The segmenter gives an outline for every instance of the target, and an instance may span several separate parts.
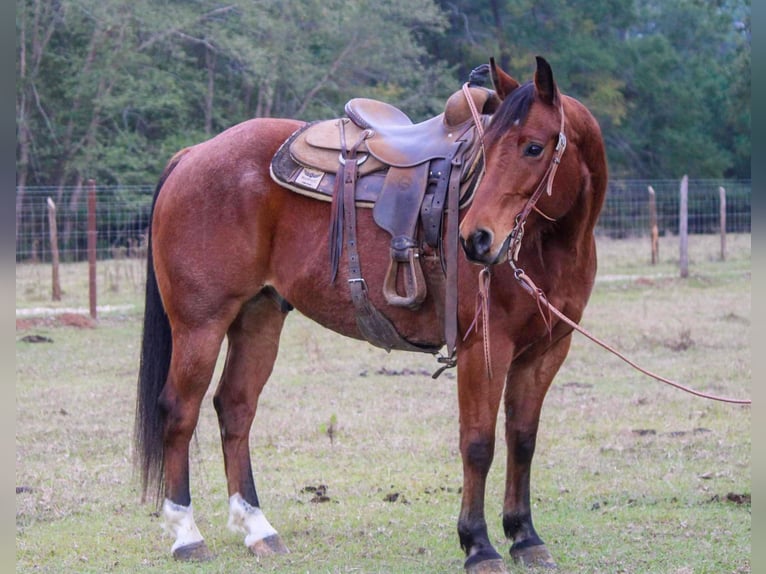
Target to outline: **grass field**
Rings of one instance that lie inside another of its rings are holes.
[[[154,505],[141,503],[131,464],[131,439],[141,314],[142,263],[127,260],[99,263],[99,304],[106,306],[93,326],[70,311],[88,306],[86,265],[67,265],[62,274],[64,300],[50,304],[50,267],[18,265],[16,280],[16,572],[110,572],[461,573],[463,560],[456,534],[462,472],[457,445],[457,408],[454,376],[449,372],[434,382],[429,375],[437,367],[431,356],[382,351],[324,330],[295,313],[288,319],[275,372],[263,395],[251,438],[256,480],[265,512],[291,549],[290,555],[259,561],[249,555],[240,536],[226,530],[227,498],[217,427],[210,394],[206,399],[192,452],[192,488],[197,522],[217,558],[201,566],[174,563]],[[572,350],[546,400],[532,477],[535,523],[564,573],[750,573],[751,523],[751,408],[715,403],[679,392],[643,376],[577,334]],[[692,237],[690,278],[678,279],[676,240],[662,237],[660,265],[650,266],[647,240],[600,241],[600,277],[582,324],[650,369],[706,392],[739,397],[749,397],[751,376],[751,319],[750,236],[730,236],[728,260],[720,262],[715,237]],[[488,484],[487,511],[491,536],[514,573],[500,524],[505,451],[499,424],[498,450]],[[43,317],[40,307],[55,307],[70,314]]]

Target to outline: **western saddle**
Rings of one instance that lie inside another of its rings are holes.
[[[497,96],[488,88],[466,86],[448,99],[443,113],[419,123],[413,123],[405,113],[390,104],[366,98],[354,98],[344,106],[347,117],[311,123],[299,129],[286,140],[272,159],[271,176],[280,185],[301,194],[332,202],[330,232],[330,277],[335,280],[344,246],[347,253],[350,289],[357,313],[357,323],[362,334],[369,342],[383,348],[437,353],[439,348],[414,344],[404,339],[385,316],[368,301],[366,283],[362,277],[356,241],[356,207],[371,208],[375,222],[390,234],[390,262],[382,288],[386,301],[391,305],[416,309],[426,297],[426,283],[419,259],[426,244],[439,252],[445,277],[445,338],[449,352],[442,362],[452,365],[456,338],[458,219],[459,208],[468,203],[482,173],[481,141],[467,99],[469,94],[478,113],[491,113],[497,105]]]

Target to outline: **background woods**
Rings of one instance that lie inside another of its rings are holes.
[[[445,98],[466,79],[469,71],[493,55],[517,77],[529,77],[535,54],[543,54],[552,64],[563,87],[590,107],[603,126],[613,178],[678,178],[685,173],[697,178],[750,178],[750,4],[745,0],[535,0],[391,0],[383,3],[364,0],[200,0],[193,2],[177,0],[17,0],[17,165],[18,203],[23,203],[25,185],[79,188],[90,177],[102,184],[144,184],[154,182],[168,157],[177,150],[252,116],[290,116],[309,120],[341,114],[344,103],[353,96],[375,97],[401,106],[415,121],[440,112]]]

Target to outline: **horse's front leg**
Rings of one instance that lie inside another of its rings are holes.
[[[553,568],[557,565],[533,525],[530,498],[530,474],[543,400],[552,381],[568,352],[572,335],[568,335],[557,341],[540,357],[523,356],[515,360],[509,373],[505,393],[507,461],[506,488],[503,513],[503,525],[506,536],[513,542],[510,552],[515,562],[528,566],[539,566]]]
[[[484,509],[486,481],[494,456],[497,415],[510,359],[511,343],[493,347],[492,360],[492,377],[488,374],[481,338],[477,338],[476,342],[469,347],[460,349],[458,356],[458,394],[460,417],[460,448],[463,466],[463,486],[461,507],[458,524],[458,532],[461,545],[467,556],[464,569],[470,574],[507,573],[502,557],[492,545],[489,539]]]

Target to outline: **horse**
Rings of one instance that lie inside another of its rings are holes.
[[[284,322],[292,309],[342,335],[363,340],[346,281],[350,272],[341,265],[333,283],[328,271],[330,204],[285,190],[270,177],[270,162],[279,148],[305,122],[284,118],[256,118],[240,123],[201,143],[181,150],[169,161],[157,185],[153,199],[134,441],[144,500],[153,491],[168,531],[174,538],[170,553],[178,560],[204,560],[212,557],[194,520],[190,487],[189,446],[223,341],[229,342],[224,367],[213,400],[219,423],[229,500],[229,527],[244,534],[246,547],[259,558],[288,552],[287,545],[265,516],[255,487],[249,449],[249,435],[260,395],[272,371]],[[555,566],[554,558],[533,525],[530,497],[530,474],[543,399],[570,348],[572,328],[544,311],[539,293],[575,321],[581,318],[594,284],[597,264],[594,230],[607,187],[607,165],[601,131],[595,118],[581,102],[560,92],[548,61],[538,56],[533,79],[521,84],[491,60],[482,66],[489,73],[498,102],[482,136],[483,174],[468,205],[460,210],[457,270],[457,340],[454,351],[459,409],[459,447],[464,474],[457,532],[468,573],[507,572],[503,558],[489,540],[485,510],[485,486],[495,452],[495,432],[501,402],[504,410],[507,451],[502,523],[513,561],[526,565]],[[430,290],[417,309],[388,305],[380,291],[388,262],[387,237],[366,209],[356,210],[357,248],[372,304],[382,311],[405,340],[432,350],[445,344],[444,313],[435,279],[443,272],[438,257],[422,257]],[[539,292],[533,297],[519,281],[519,271],[533,278]]]

